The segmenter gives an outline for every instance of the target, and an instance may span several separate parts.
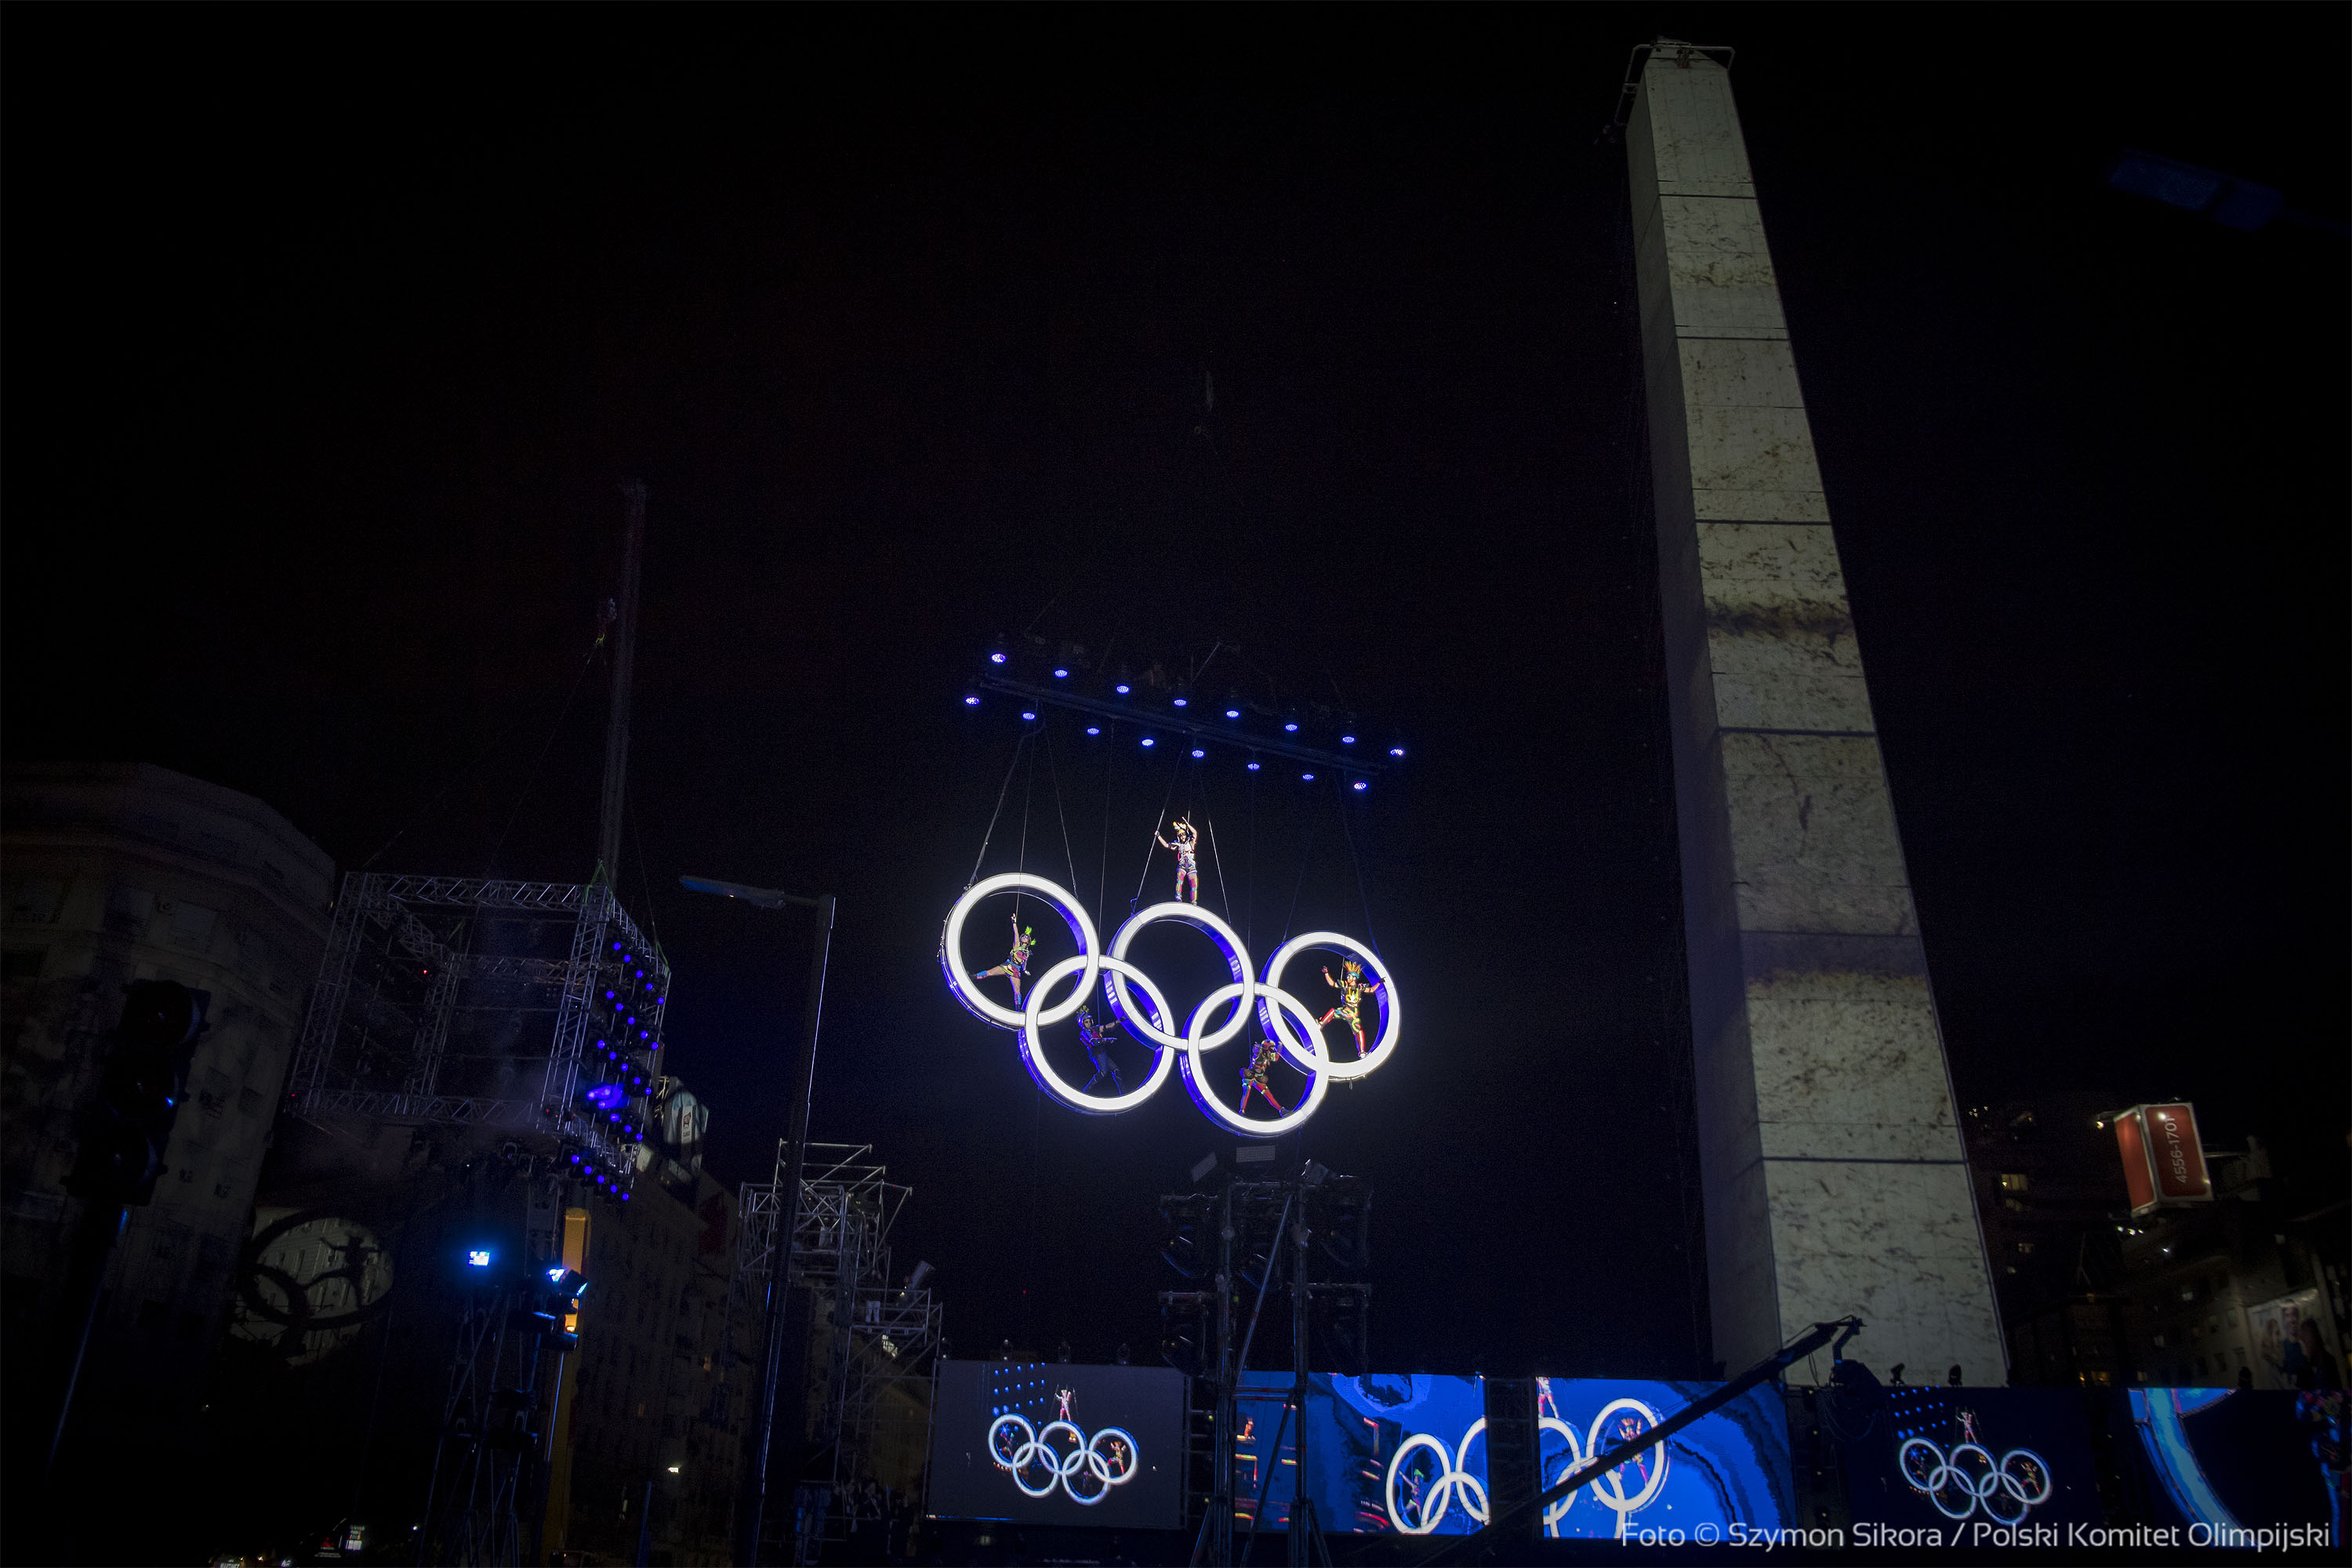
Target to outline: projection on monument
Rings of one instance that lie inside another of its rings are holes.
[[[1489,1518],[1484,1394],[1480,1379],[1423,1374],[1313,1375],[1309,1379],[1304,1426],[1307,1488],[1324,1529],[1364,1533],[1466,1535]],[[1794,1520],[1786,1420],[1777,1393],[1768,1387],[1742,1397],[1545,1510],[1542,1529],[1546,1536],[1622,1540],[1642,1530],[1785,1526]],[[1608,1379],[1538,1379],[1538,1414],[1544,1483],[1557,1482],[1587,1457],[1658,1424],[1715,1384]],[[1265,1486],[1261,1530],[1286,1525],[1298,1434],[1286,1429],[1275,1447],[1292,1380],[1286,1373],[1251,1373],[1243,1380],[1237,1418],[1234,1489],[1237,1510],[1247,1517]]]

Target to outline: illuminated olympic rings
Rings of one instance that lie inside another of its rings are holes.
[[[1474,1529],[1488,1521],[1488,1501],[1486,1489],[1470,1469],[1470,1447],[1487,1428],[1483,1417],[1472,1425],[1453,1454],[1435,1436],[1419,1433],[1407,1437],[1391,1457],[1384,1494],[1390,1521],[1402,1534],[1429,1534],[1436,1529],[1457,1497]],[[1593,1455],[1659,1424],[1658,1415],[1640,1401],[1622,1397],[1601,1407],[1580,1443],[1577,1432],[1562,1420],[1548,1415],[1539,1418],[1539,1431],[1557,1434],[1568,1447],[1565,1462],[1546,1478],[1545,1486],[1556,1485]],[[1631,1516],[1652,1504],[1664,1485],[1670,1460],[1663,1444],[1652,1450],[1656,1465],[1639,1489],[1629,1496],[1622,1479],[1625,1464],[1594,1478],[1584,1487],[1544,1510],[1545,1534],[1556,1537],[1577,1498],[1589,1491],[1597,1503],[1616,1514],[1615,1536],[1623,1541]],[[1399,1504],[1398,1486],[1407,1474],[1409,1456],[1423,1450],[1434,1455],[1441,1473],[1421,1496],[1412,1522]],[[1608,1433],[1611,1418],[1622,1413],[1644,1424],[1628,1432]]]
[[[1084,1507],[1098,1504],[1112,1488],[1132,1479],[1139,1467],[1139,1450],[1132,1436],[1119,1427],[1105,1427],[1089,1439],[1083,1430],[1066,1419],[1052,1420],[1038,1429],[1018,1413],[997,1415],[987,1431],[988,1450],[996,1465],[1008,1471],[1022,1492],[1036,1500],[1049,1497],[1057,1487]],[[1057,1438],[1067,1443],[1066,1450],[1057,1446]]]
[[[1194,903],[1173,901],[1149,906],[1129,917],[1104,952],[1093,923],[1074,895],[1044,877],[1009,872],[982,879],[966,889],[947,916],[939,950],[943,973],[959,1003],[982,1021],[1021,1035],[1024,1064],[1040,1088],[1064,1104],[1088,1114],[1117,1114],[1147,1101],[1180,1065],[1191,1097],[1213,1123],[1246,1137],[1273,1137],[1299,1126],[1320,1106],[1329,1083],[1363,1078],[1388,1060],[1400,1038],[1401,1009],[1392,976],[1370,947],[1342,934],[1319,931],[1294,937],[1278,947],[1256,979],[1245,944],[1227,922]],[[1031,893],[1059,911],[1080,952],[1048,966],[1030,983],[1023,1005],[1008,1006],[983,993],[961,951],[965,923],[978,902],[995,894]],[[1058,1074],[1047,1059],[1038,1030],[1074,1019],[1098,982],[1112,1014],[1155,1055],[1150,1070],[1136,1088],[1113,1095],[1091,1095]],[[1360,963],[1377,983],[1378,1030],[1370,1045],[1353,1061],[1334,1059],[1310,1009],[1280,984],[1291,962],[1310,949],[1328,950]],[[1254,1013],[1284,1057],[1309,1079],[1306,1091],[1291,1111],[1264,1121],[1247,1118],[1212,1093],[1202,1057],[1242,1036]],[[1175,1015],[1162,991],[1126,956],[1142,931],[1164,920],[1188,924],[1205,933],[1221,952],[1233,982],[1213,991],[1194,1008],[1181,1035],[1172,1029]],[[1076,983],[1061,1000],[1048,1002],[1056,986],[1074,975]]]
[[[1979,1507],[1999,1524],[2016,1524],[2032,1508],[2048,1500],[2053,1484],[2049,1466],[2036,1452],[2020,1447],[2007,1451],[1996,1460],[1989,1449],[1972,1441],[1958,1444],[1948,1458],[1937,1445],[1925,1437],[1911,1437],[1898,1447],[1898,1467],[1909,1485],[1927,1495],[1941,1513],[1956,1521],[1968,1519]],[[1948,1488],[1966,1502],[1956,1510],[1944,1499]],[[1964,1464],[1964,1456],[1975,1457]]]

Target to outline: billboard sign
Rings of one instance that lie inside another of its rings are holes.
[[[2179,1204],[2211,1201],[2212,1187],[2201,1149],[2193,1107],[2186,1103],[2137,1105],[2115,1116],[2115,1125],[2132,1209],[2136,1215]]]
[[[1490,1518],[1484,1386],[1480,1379],[1422,1374],[1310,1375],[1304,1422],[1304,1455],[1283,1411],[1291,1381],[1286,1373],[1250,1373],[1242,1386],[1235,1476],[1236,1514],[1271,1529],[1287,1524],[1294,1463],[1301,1466],[1318,1521],[1324,1530],[1414,1535],[1470,1533]],[[1640,1539],[1645,1531],[1740,1525],[1773,1531],[1795,1522],[1786,1416],[1776,1389],[1755,1390],[1545,1509],[1541,1532],[1550,1538]],[[1590,1456],[1658,1425],[1716,1384],[1637,1380],[1538,1378],[1541,1480],[1553,1485]]]
[[[929,1510],[937,1517],[1172,1530],[1181,1525],[1185,1388],[1182,1374],[1167,1368],[998,1361],[946,1361],[940,1363],[932,1436]]]

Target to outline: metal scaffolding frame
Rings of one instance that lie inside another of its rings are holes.
[[[812,1344],[824,1346],[823,1398],[811,1412],[813,1434],[806,1475],[813,1479],[821,1469],[834,1494],[870,1478],[870,1454],[887,1420],[890,1400],[919,1384],[929,1389],[941,1334],[941,1308],[928,1287],[901,1287],[892,1280],[889,1230],[913,1189],[887,1180],[887,1166],[871,1162],[872,1146],[811,1142],[806,1150],[793,1253],[794,1287],[808,1289],[824,1311],[812,1317]],[[741,1311],[753,1313],[774,1266],[788,1149],[780,1142],[774,1176],[740,1186],[737,1280]],[[825,1537],[840,1540],[847,1523],[840,1510],[827,1509]],[[803,1560],[813,1561],[814,1538],[803,1542]],[[814,1363],[805,1370],[812,1382],[820,1369]]]
[[[481,1126],[557,1136],[577,1142],[617,1172],[634,1170],[635,1140],[611,1119],[596,1117],[581,1100],[592,1023],[625,953],[647,976],[648,1005],[631,1019],[632,1047],[658,1042],[670,975],[665,960],[603,880],[587,885],[352,872],[335,906],[325,958],[299,1046],[289,1092],[307,1118],[410,1125]]]

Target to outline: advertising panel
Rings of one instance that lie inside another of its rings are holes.
[[[1872,1539],[1864,1525],[1895,1531],[1937,1531],[1943,1542],[1980,1539],[1975,1527],[2059,1526],[2098,1523],[2102,1518],[2088,1426],[2080,1394],[2063,1389],[1895,1387],[1861,1431],[1842,1445],[1851,1507],[1859,1540]]]
[[[2254,1386],[2260,1390],[2288,1391],[2342,1380],[2330,1374],[2343,1365],[2334,1325],[2316,1288],[2308,1288],[2247,1308],[2248,1323],[2255,1344]]]
[[[2136,1106],[2116,1115],[2115,1125],[2131,1205],[2135,1215],[2167,1205],[2211,1201],[2212,1191],[2192,1107],[2185,1102]]]
[[[929,1510],[939,1517],[1171,1530],[1181,1525],[1185,1390],[1181,1373],[1164,1368],[1000,1361],[940,1363],[933,1422]]]
[[[2116,1396],[2127,1415],[2132,1437],[2126,1441],[2151,1523],[2175,1531],[2174,1539],[2194,1545],[2282,1547],[2342,1545],[2347,1400],[2341,1391],[2297,1393],[2206,1388],[2148,1388]]]
[[[1304,1475],[1320,1529],[1370,1533],[1465,1534],[1489,1518],[1484,1392],[1481,1379],[1419,1374],[1317,1375],[1310,1377],[1304,1424]],[[1789,1443],[1783,1407],[1776,1388],[1755,1390],[1546,1509],[1544,1535],[1622,1540],[1644,1530],[1748,1527],[1772,1531],[1794,1521]],[[1543,1482],[1554,1484],[1587,1458],[1658,1424],[1715,1384],[1606,1379],[1538,1379],[1537,1403]],[[1286,1374],[1252,1373],[1244,1384],[1236,1456],[1236,1511],[1272,1529],[1287,1524],[1293,1464],[1300,1462],[1299,1445],[1283,1418],[1290,1381]],[[1255,1507],[1260,1486],[1266,1488],[1262,1516]]]

